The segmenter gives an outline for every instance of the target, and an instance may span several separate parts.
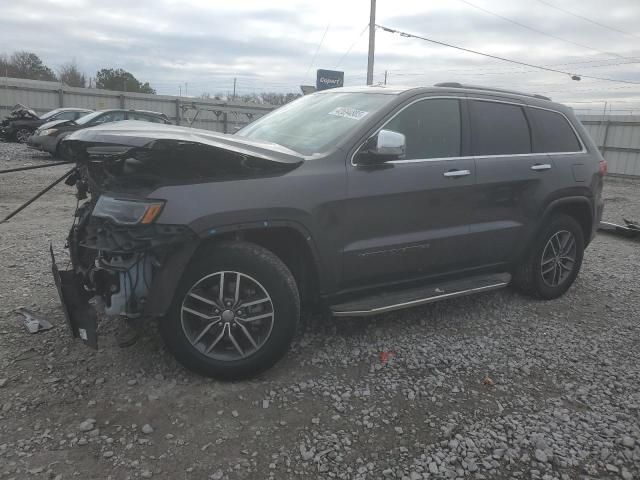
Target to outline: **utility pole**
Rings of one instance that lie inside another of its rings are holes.
[[[376,0],[371,0],[370,14],[369,31],[368,63],[367,64],[367,85],[373,85],[374,56],[375,46],[375,22],[376,4]]]
[[[182,94],[182,87],[183,86],[179,85],[179,95],[181,98]]]
[[[188,97],[188,82],[185,82],[185,96]]]
[[[387,85],[387,80],[388,72],[389,71],[385,70],[384,79],[384,85]]]
[[[234,76],[233,87],[233,98],[235,101],[236,95],[236,82],[237,80]]]

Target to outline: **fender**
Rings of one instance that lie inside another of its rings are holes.
[[[563,205],[579,203],[587,205],[592,216],[594,215],[593,202],[588,197],[581,195],[574,195],[557,198],[547,203],[539,216],[535,226],[531,231],[528,240],[524,243],[516,258],[520,258],[528,252],[530,247],[541,227],[545,224],[546,220],[552,213],[555,209]],[[591,238],[585,238],[586,245],[588,244]],[[594,227],[592,224],[592,231]]]
[[[556,199],[548,203],[544,210],[543,215],[540,217],[544,220],[554,209],[560,205],[571,203],[582,203],[586,204],[589,208],[593,216],[594,209],[592,200],[585,196],[569,196]]]
[[[240,233],[247,230],[283,227],[291,227],[300,233],[309,245],[321,285],[326,285],[326,273],[321,267],[320,257],[314,241],[307,229],[298,222],[286,220],[265,220],[261,222],[240,223],[213,228],[200,232],[197,239],[181,244],[177,250],[167,255],[152,282],[147,303],[144,310],[145,316],[160,317],[164,315],[172,302],[175,291],[186,267],[198,249],[207,239],[223,238],[225,234],[234,233]]]

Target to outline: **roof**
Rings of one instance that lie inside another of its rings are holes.
[[[150,114],[167,117],[165,113],[147,110],[137,109],[118,108],[116,109],[108,109],[98,110],[101,112],[112,112],[116,111],[131,112],[137,112]]]
[[[60,111],[85,111],[92,112],[93,110],[89,108],[66,107],[61,107],[51,110]]]
[[[446,82],[436,84],[432,86],[414,86],[380,85],[345,87],[325,90],[317,92],[321,94],[339,91],[340,92],[360,93],[365,92],[396,95],[402,94],[407,92],[424,93],[429,93],[447,91],[447,92],[456,91],[463,93],[475,93],[494,94],[499,96],[514,97],[526,97],[531,99],[535,99],[547,102],[551,102],[550,98],[542,95],[495,88],[488,86],[473,85],[454,82]]]

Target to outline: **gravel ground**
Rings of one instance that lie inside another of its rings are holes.
[[[506,290],[445,302],[365,320],[313,320],[284,360],[257,380],[226,384],[203,378],[182,369],[165,350],[152,324],[141,341],[127,349],[118,349],[112,334],[114,323],[101,323],[101,350],[94,352],[69,337],[50,275],[48,244],[64,259],[63,243],[75,204],[71,188],[63,185],[0,229],[0,479],[127,479],[132,478],[217,479],[347,478],[351,479],[502,478],[640,478],[640,242],[601,234],[586,252],[583,269],[575,285],[563,298],[550,302],[534,301]],[[0,216],[7,213],[43,185],[63,173],[64,167],[0,176]],[[640,181],[606,180],[607,217],[617,222],[623,214],[640,220]],[[0,168],[50,161],[18,145],[0,144]],[[37,335],[28,335],[14,309],[23,305],[50,319],[56,328]]]

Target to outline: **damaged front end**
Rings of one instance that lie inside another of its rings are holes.
[[[101,303],[105,314],[111,317],[119,316],[134,319],[140,318],[145,312],[158,271],[164,266],[168,257],[177,249],[196,242],[196,236],[188,227],[179,225],[165,225],[153,223],[162,204],[158,202],[119,200],[92,189],[92,195],[76,212],[76,221],[70,231],[67,241],[72,268],[68,270],[59,270],[52,250],[52,270],[66,316],[74,336],[97,349],[97,326],[96,301]],[[81,196],[86,181],[79,172],[69,183],[75,183]],[[119,202],[125,205],[124,209],[113,204]],[[138,217],[136,212],[144,212]]]
[[[146,127],[124,129],[118,128],[88,129],[77,132],[63,141],[63,155],[76,163],[76,168],[64,183],[75,187],[79,205],[66,243],[72,266],[67,270],[60,270],[51,248],[53,276],[73,335],[97,349],[98,309],[103,310],[108,317],[125,317],[129,319],[161,316],[166,312],[182,272],[199,244],[199,236],[187,225],[165,224],[161,222],[165,199],[153,199],[153,192],[163,185],[183,185],[268,174],[293,168],[294,162],[278,162],[247,153],[247,146],[241,147],[218,142],[216,135],[194,141],[193,134],[159,127],[150,130]]]

